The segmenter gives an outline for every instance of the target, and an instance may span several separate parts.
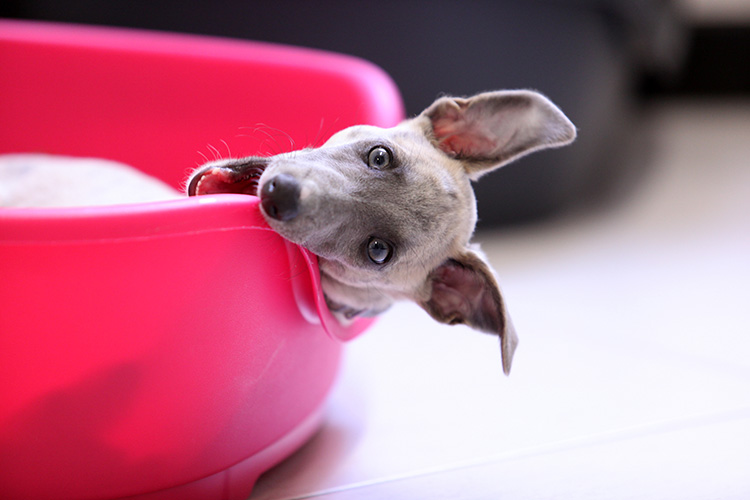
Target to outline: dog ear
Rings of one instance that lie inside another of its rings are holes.
[[[509,375],[513,356],[518,340],[493,273],[479,255],[468,249],[457,257],[448,259],[430,273],[425,284],[427,298],[418,302],[433,318],[440,322],[450,324],[465,324],[475,329],[500,336],[503,371]]]
[[[537,92],[521,90],[517,91],[501,91],[482,93],[470,98],[441,97],[422,113],[431,123],[432,137],[436,146],[445,153],[463,162],[470,179],[475,180],[483,174],[537,150],[565,145],[573,141],[576,135],[575,125],[549,100]]]

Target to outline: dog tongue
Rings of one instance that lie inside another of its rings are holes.
[[[238,169],[223,167],[215,167],[209,168],[195,176],[191,181],[188,190],[190,196],[224,193],[229,193],[246,194],[256,196],[259,179],[264,169],[262,165],[251,165]]]

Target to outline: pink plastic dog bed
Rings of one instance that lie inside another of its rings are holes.
[[[60,209],[0,209],[0,488],[3,498],[61,498],[99,499],[137,496],[151,499],[246,498],[259,475],[301,445],[316,430],[324,400],[335,378],[344,341],[357,335],[370,324],[365,320],[343,329],[331,316],[322,300],[315,257],[272,233],[261,217],[255,196],[220,195],[138,205]],[[284,151],[322,142],[335,131],[358,122],[391,127],[403,117],[401,101],[392,81],[379,69],[358,59],[308,50],[219,39],[49,24],[0,21],[0,152],[39,152],[107,158],[133,165],[177,187],[214,148],[236,156]]]

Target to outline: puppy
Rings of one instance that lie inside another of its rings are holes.
[[[383,312],[396,300],[413,300],[439,322],[451,324],[463,323],[475,329],[500,336],[503,371],[509,373],[517,338],[494,274],[471,239],[477,219],[476,204],[471,182],[491,171],[536,150],[567,145],[575,139],[577,129],[553,103],[539,93],[524,90],[487,92],[468,98],[441,97],[418,116],[389,129],[357,125],[336,133],[323,146],[269,157],[251,157],[213,161],[194,171],[188,183],[189,196],[223,193],[242,193],[260,196],[262,213],[272,228],[287,239],[302,246],[318,256],[322,284],[328,305],[342,322]]]

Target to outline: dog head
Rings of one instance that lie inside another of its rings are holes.
[[[556,106],[540,94],[529,91],[500,91],[479,94],[470,98],[441,97],[418,116],[389,129],[357,125],[336,133],[321,147],[272,156],[214,161],[195,171],[187,187],[190,195],[230,192],[260,195],[262,211],[270,226],[286,238],[318,255],[323,289],[330,308],[343,322],[358,315],[377,315],[399,299],[414,300],[439,322],[461,324],[501,336],[504,372],[509,371],[517,339],[493,272],[470,241],[476,222],[476,203],[470,183],[488,172],[536,150],[566,145],[576,137],[575,127]]]

